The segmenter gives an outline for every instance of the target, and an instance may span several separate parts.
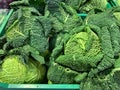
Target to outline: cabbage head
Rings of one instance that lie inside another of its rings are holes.
[[[43,80],[45,75],[45,71],[46,71],[45,67],[38,62],[36,61],[34,61],[30,59],[28,62],[29,63],[23,63],[22,61],[22,57],[18,55],[9,55],[11,56],[6,56],[3,61],[3,62],[0,66],[0,82],[4,83],[13,84],[21,84],[30,83],[28,84],[35,83],[41,83]]]
[[[47,74],[48,80],[55,84],[67,83],[70,84],[75,83],[79,83],[86,78],[87,74],[88,73],[92,70],[90,69],[96,68],[99,63],[103,57],[104,56],[101,50],[101,46],[99,37],[97,35],[94,31],[92,31],[91,27],[87,26],[86,26],[82,28],[81,31],[70,36],[70,37],[67,42],[64,43],[64,49],[63,47],[64,54],[58,56],[55,60],[51,65],[49,69]],[[55,65],[54,63],[55,61]],[[87,88],[86,90],[88,90]]]
[[[92,31],[83,31],[73,35],[68,41],[65,46],[65,54],[76,54],[76,53],[80,55],[90,56],[94,56],[98,54],[101,50],[99,49],[101,49],[100,45],[100,41],[97,35],[91,30]]]
[[[84,31],[82,31],[71,36],[67,43],[65,45],[64,51],[64,55],[61,55],[54,61],[60,64],[61,65],[66,66],[76,71],[90,71],[91,68],[96,67],[99,62],[100,62],[103,57],[103,53],[101,52],[101,48],[100,41],[98,37],[91,29],[90,29],[91,28],[86,26],[83,30]]]

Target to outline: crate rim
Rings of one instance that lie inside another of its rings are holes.
[[[0,83],[0,87],[5,88],[32,88],[45,89],[61,89],[59,90],[63,89],[61,90],[70,89],[68,90],[73,89],[71,90],[76,89],[80,89],[80,84],[12,84]]]
[[[8,20],[12,14],[13,13],[13,9],[10,9],[10,10],[7,16],[5,17],[3,22],[0,27],[0,37],[3,32],[3,28],[4,29],[6,25]]]

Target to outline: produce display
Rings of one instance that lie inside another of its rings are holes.
[[[5,33],[0,39],[0,82],[11,84],[29,84],[33,83],[38,84],[42,83],[53,84],[80,84],[80,90],[119,90],[120,86],[120,26],[120,6],[116,6],[109,8],[106,7],[109,0],[19,0],[11,3],[10,5],[14,10],[13,14],[11,15],[5,28]],[[77,14],[82,13],[87,14],[87,17],[84,19]]]

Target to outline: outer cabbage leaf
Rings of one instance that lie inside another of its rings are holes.
[[[50,67],[48,72],[47,75],[48,78],[52,83],[57,84],[61,84],[59,83],[64,84],[62,83],[67,84],[65,83],[69,84],[68,83],[70,84],[75,83],[74,79],[79,73],[70,69],[71,68],[66,68],[54,62],[50,65],[52,66]]]
[[[104,71],[99,73],[96,77],[90,78],[89,77],[84,80],[81,84],[81,90],[119,90],[120,86],[120,67],[119,63],[120,65],[119,61],[120,63],[120,58],[118,59],[117,59],[114,65],[114,68],[110,68]]]
[[[9,44],[13,47],[18,47],[23,45],[27,43],[28,43],[29,39],[28,41],[29,33],[32,27],[33,21],[37,16],[32,14],[33,10],[34,11],[36,10],[33,8],[27,7],[23,7],[25,8],[19,9],[13,13],[12,17],[11,15],[9,22],[8,20],[8,24],[7,27],[9,28],[6,28],[6,33],[5,33],[7,41],[12,43]],[[17,18],[12,18],[15,17]]]

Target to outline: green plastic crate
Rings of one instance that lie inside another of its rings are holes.
[[[0,14],[0,15],[2,18],[2,22],[0,24],[0,36],[2,36],[4,34],[5,30],[4,29],[8,20],[11,15],[13,11],[13,9],[10,9],[7,14],[2,14],[4,15]]]
[[[80,89],[80,85],[78,84],[10,84],[0,83],[0,87],[5,88],[14,89],[12,88],[20,89],[20,88],[25,89],[28,88],[26,89],[31,89],[34,90],[32,89],[43,90],[79,90]],[[1,90],[1,89],[0,88],[0,90]]]
[[[117,3],[119,0],[108,0],[108,1],[111,6],[112,7],[120,5]]]

